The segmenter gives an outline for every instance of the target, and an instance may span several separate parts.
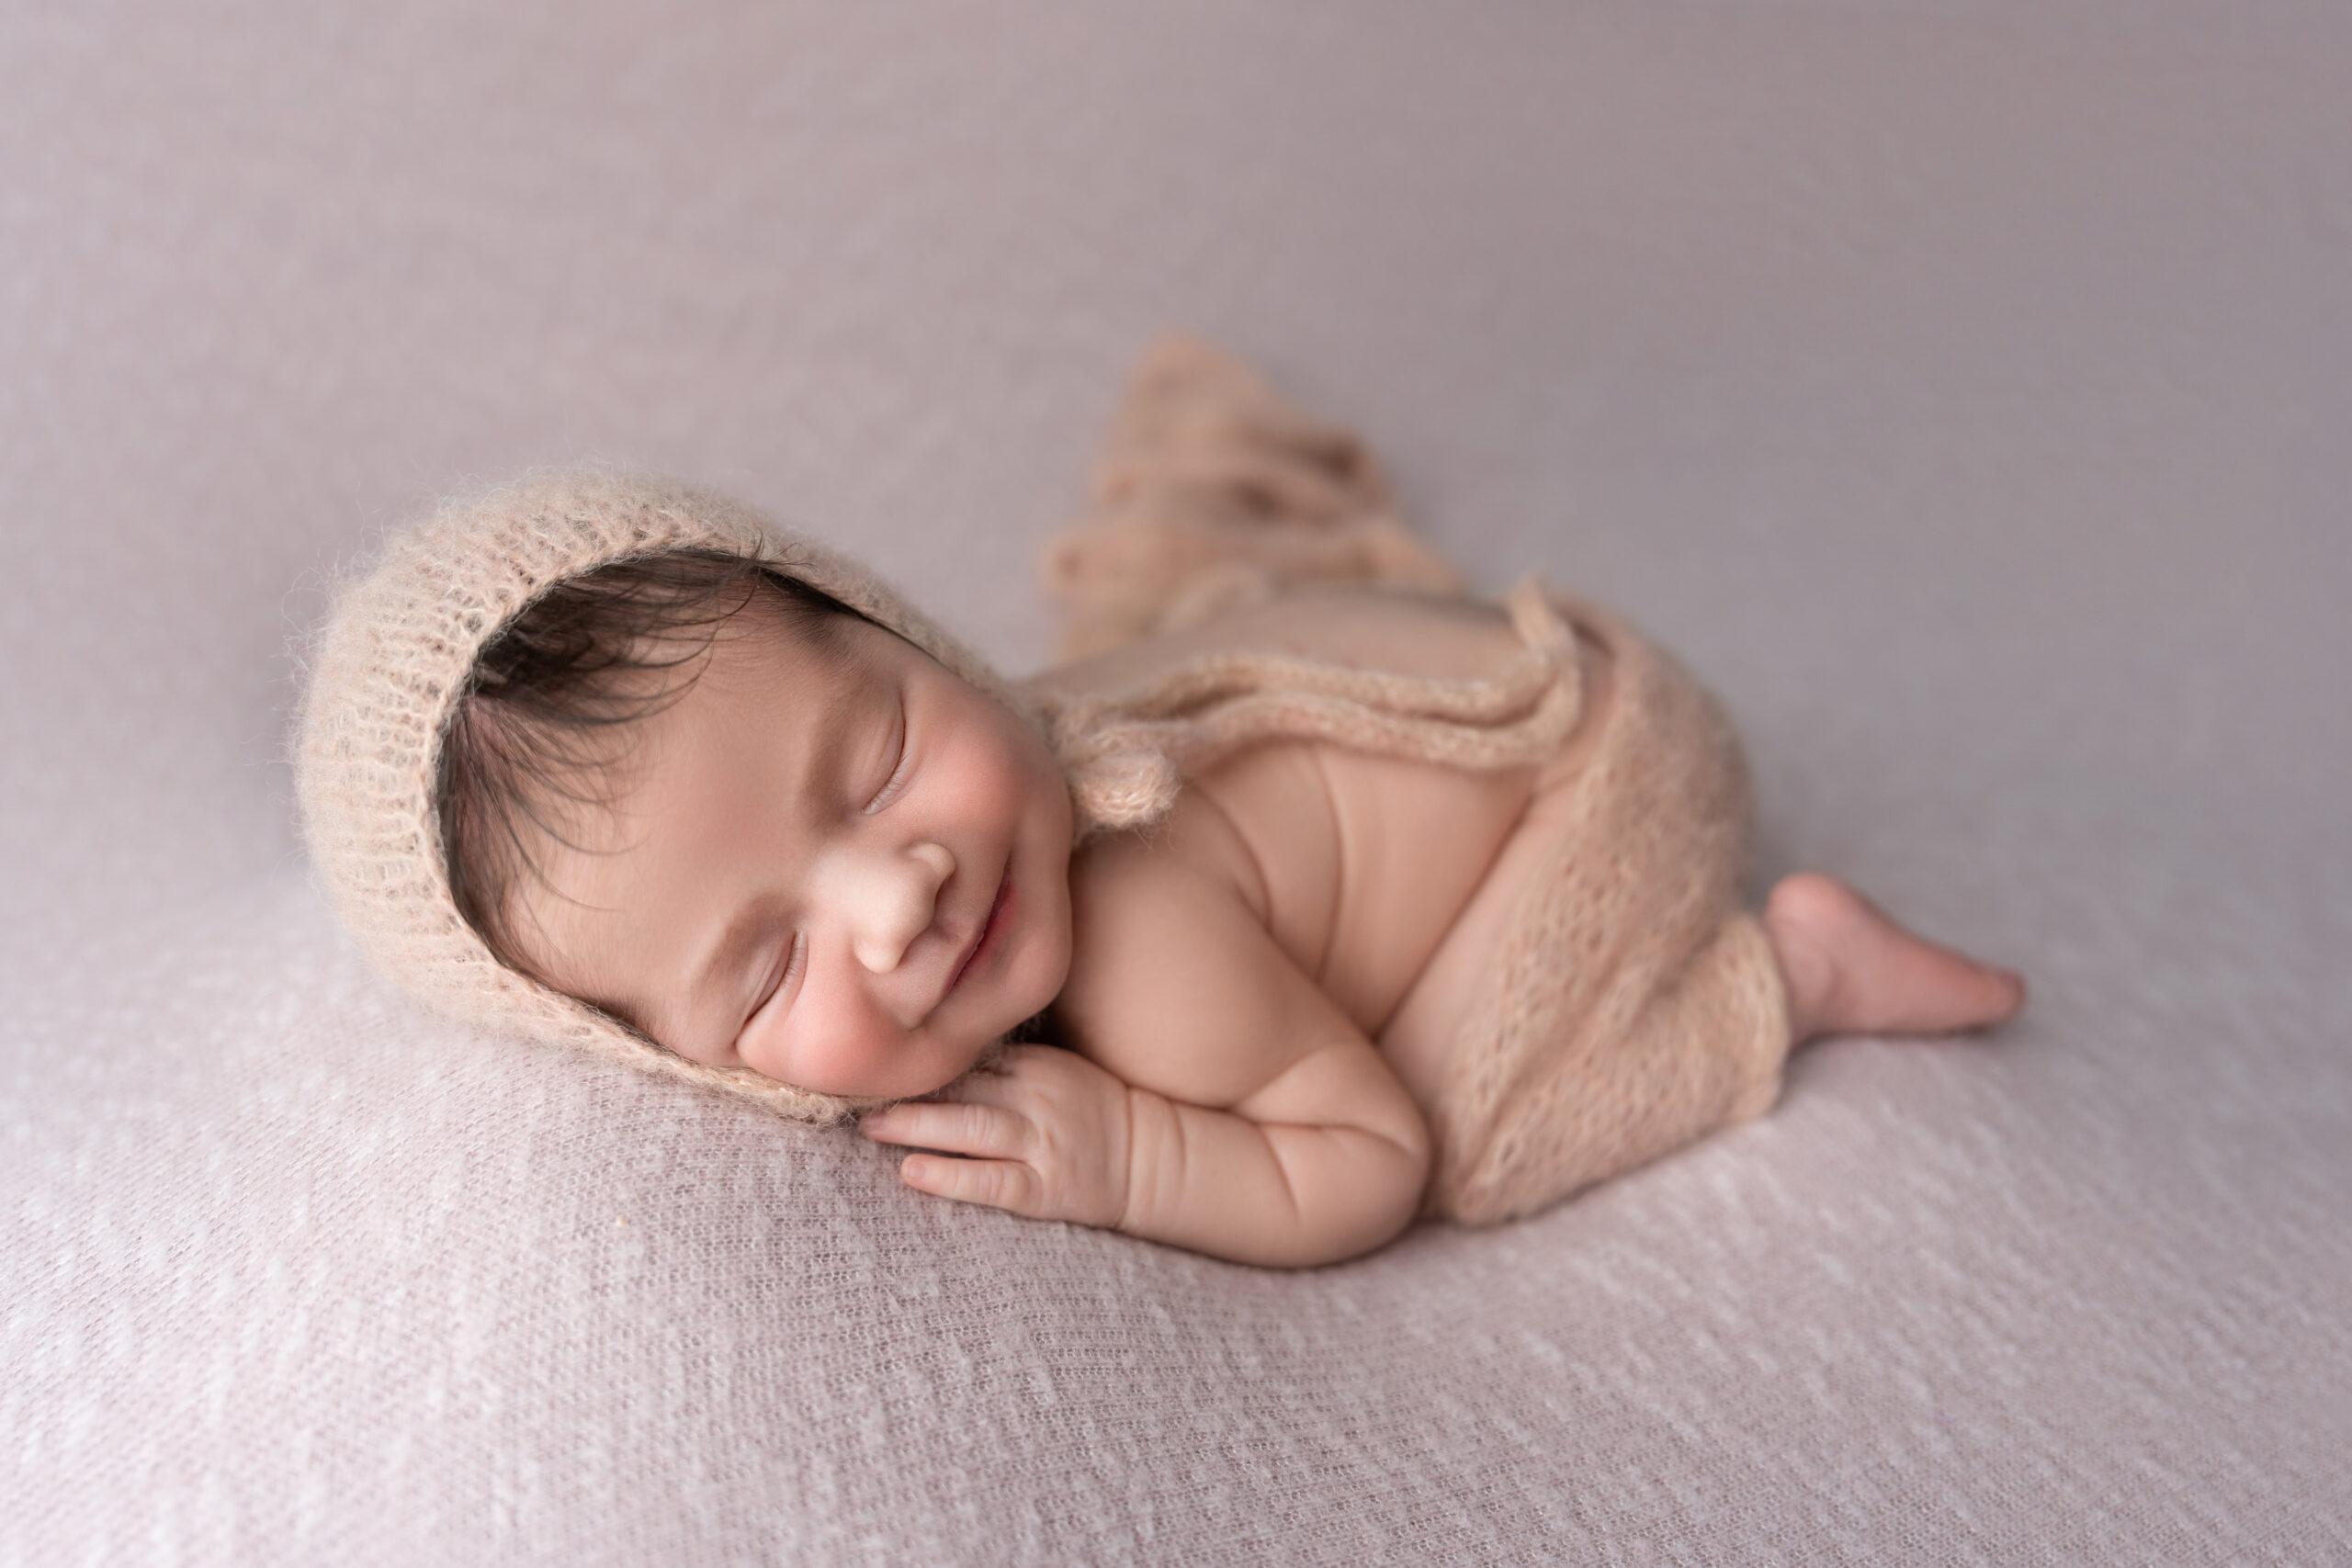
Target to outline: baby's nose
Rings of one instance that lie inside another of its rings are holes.
[[[902,849],[861,855],[843,853],[828,862],[832,891],[848,921],[854,955],[861,966],[875,974],[889,974],[900,964],[911,944],[933,924],[939,889],[955,871],[953,856],[943,845],[924,840]]]

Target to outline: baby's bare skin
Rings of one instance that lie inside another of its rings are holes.
[[[1282,950],[1383,1052],[1421,1104],[1428,1105],[1494,926],[1519,884],[1532,837],[1520,831],[1540,793],[1575,769],[1577,747],[1549,763],[1481,773],[1295,740],[1259,746],[1192,780],[1177,808],[1170,849],[1213,858],[1238,886]],[[1456,599],[1328,589],[1307,591],[1180,636],[1053,672],[1046,679],[1059,692],[1106,688],[1215,648],[1277,651],[1345,666],[1458,679],[1492,674],[1522,649],[1506,616],[1495,606]],[[1081,856],[1074,874],[1100,874],[1090,857]]]
[[[1430,1158],[1425,1119],[1456,1029],[1520,886],[1540,862],[1547,804],[1577,764],[1575,745],[1547,764],[1478,773],[1303,740],[1259,746],[1192,778],[1167,822],[1150,833],[1114,835],[1082,848],[1072,861],[1073,965],[1055,1011],[1071,1044],[1132,1091],[1121,1228],[1242,1260],[1297,1265],[1346,1257],[1385,1240],[1415,1214]],[[2018,980],[1911,936],[1830,878],[1799,875],[1781,884],[1765,914],[1789,984],[1794,1037],[1858,1030],[1938,1032],[1998,1021],[2022,1001]],[[1360,667],[1454,677],[1492,673],[1521,647],[1505,616],[1489,605],[1361,592],[1328,590],[1051,673],[1045,681],[1062,693],[1114,690],[1212,647],[1274,649]],[[959,1128],[910,1107],[868,1130],[892,1142],[920,1142]],[[952,1091],[1017,1119],[1016,1091],[983,1075]],[[1596,645],[1586,645],[1588,698],[1605,702],[1609,672]],[[1035,1052],[1013,1057],[1012,1073],[1067,1068]]]

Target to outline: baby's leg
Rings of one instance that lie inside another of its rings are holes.
[[[1762,1113],[1775,1099],[1791,1035],[1783,974],[1764,925],[1738,909],[1737,883],[1747,838],[1747,783],[1737,743],[1717,705],[1671,659],[1606,611],[1573,606],[1581,637],[1588,637],[1586,723],[1540,781],[1538,797],[1469,911],[1488,916],[1471,948],[1487,952],[1436,1074],[1405,1075],[1428,1109],[1440,1148],[1429,1208],[1461,1224],[1487,1224],[1530,1212],[1724,1125]]]
[[[1734,916],[1679,964],[1639,966],[1603,987],[1589,1012],[1567,1026],[1540,1071],[1521,1081],[1485,1134],[1476,1159],[1448,1163],[1433,1195],[1437,1211],[1460,1223],[1480,1224],[1522,1214],[1672,1151],[1716,1129],[1761,1116],[1777,1100],[1788,1043],[1784,992],[1764,929],[1753,917]]]
[[[1846,886],[1825,876],[1802,874],[1779,884],[1761,918],[1734,913],[1688,961],[1627,974],[1596,994],[1538,1074],[1520,1083],[1501,1114],[1484,1131],[1486,1157],[1465,1168],[1450,1163],[1442,1172],[1438,1208],[1450,1217],[1474,1224],[1519,1214],[1663,1155],[1714,1129],[1762,1115],[1778,1096],[1781,1057],[1794,1044],[1830,1032],[1934,1033],[1994,1025],[2014,1015],[2024,999],[2022,980],[1910,934]]]
[[[1736,745],[1716,705],[1671,660],[1613,617],[1586,607],[1577,617],[1611,651],[1589,666],[1589,731],[1562,757],[1522,829],[1527,852],[1499,863],[1517,884],[1479,890],[1492,917],[1476,944],[1490,951],[1486,973],[1435,1070],[1398,1066],[1429,1110],[1441,1149],[1430,1208],[1464,1224],[1485,1224],[1530,1212],[1721,1127],[1763,1114],[1778,1095],[1782,1058],[1793,1043],[1826,1032],[1935,1032],[1995,1023],[2016,1010],[2023,992],[2017,979],[1910,935],[1839,883],[1806,874],[1781,883],[1760,919],[1737,909],[1736,881],[1745,844],[1747,784]]]
[[[1782,879],[1769,900],[1762,920],[1786,983],[1793,1043],[1831,1033],[1937,1033],[1995,1025],[2013,1016],[2024,1002],[2025,984],[2014,972],[1994,968],[1911,934],[1849,886],[1826,876],[1804,873]]]

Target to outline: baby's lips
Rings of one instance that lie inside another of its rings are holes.
[[[1013,892],[1011,870],[1009,864],[1001,874],[995,893],[978,927],[949,976],[946,987],[935,1007],[943,1004],[960,984],[996,925],[1001,912],[1009,923],[1012,914]]]

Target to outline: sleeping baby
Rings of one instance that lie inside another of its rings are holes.
[[[444,1010],[499,1032],[552,1037],[906,1148],[901,1179],[922,1193],[1104,1227],[1253,1264],[1320,1265],[1376,1248],[1422,1214],[1478,1225],[1526,1213],[1772,1104],[1789,1049],[1822,1033],[1948,1032],[1998,1023],[2021,1005],[2021,981],[1914,936],[1834,879],[1791,875],[1751,914],[1738,901],[1749,807],[1740,750],[1715,702],[1669,657],[1610,612],[1521,582],[1501,604],[1479,602],[1404,528],[1362,447],[1286,408],[1246,368],[1201,344],[1170,339],[1147,357],[1094,479],[1095,513],[1048,550],[1050,583],[1073,613],[1062,664],[1010,684],[855,565],[708,492],[605,472],[531,479],[443,510],[343,592],[313,659],[299,746],[300,800],[315,866],[346,922],[385,969]]]

